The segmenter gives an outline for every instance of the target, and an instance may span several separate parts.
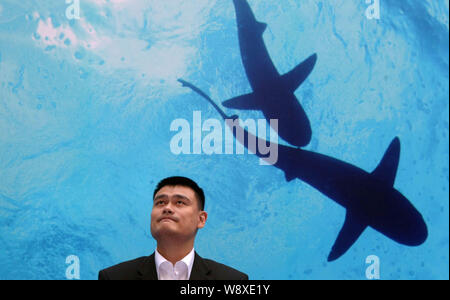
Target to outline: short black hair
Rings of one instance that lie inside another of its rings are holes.
[[[186,177],[176,176],[172,176],[174,177],[169,177],[164,179],[159,182],[154,191],[153,198],[155,198],[155,196],[159,190],[165,186],[182,186],[191,188],[195,193],[198,199],[199,203],[200,210],[204,211],[205,201],[205,196],[203,191],[197,184],[197,183],[190,179]]]

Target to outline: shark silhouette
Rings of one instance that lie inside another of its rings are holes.
[[[233,0],[236,12],[240,50],[244,67],[253,92],[222,102],[225,107],[243,110],[261,110],[267,120],[278,119],[278,135],[292,145],[299,147],[306,146],[310,142],[312,133],[310,123],[304,110],[294,94],[295,90],[302,84],[314,68],[318,56],[314,54],[285,75],[280,75],[271,60],[263,39],[263,33],[268,25],[257,21],[247,1],[243,0]],[[292,124],[297,124],[301,130],[293,130]]]
[[[422,216],[406,197],[393,187],[395,181],[400,155],[400,140],[396,137],[391,143],[379,164],[374,171],[370,173],[350,164],[328,156],[309,151],[282,145],[278,145],[278,160],[273,166],[283,171],[287,182],[297,178],[307,183],[346,209],[346,217],[343,225],[328,257],[328,261],[334,261],[343,255],[356,241],[365,229],[369,226],[398,243],[410,246],[418,246],[426,241],[428,234],[427,226]],[[268,142],[254,136],[235,123],[231,127],[231,122],[226,122],[230,127],[236,139],[250,151],[265,160],[266,156],[258,152],[257,145]],[[212,104],[225,120],[237,120],[237,116],[228,117],[215,103],[212,99],[195,86],[183,80],[178,80],[185,86],[190,88],[199,94]],[[250,137],[256,139],[257,143],[251,146],[248,142]],[[237,130],[242,130],[245,134],[237,134]]]

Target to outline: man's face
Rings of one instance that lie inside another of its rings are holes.
[[[167,237],[186,240],[194,239],[198,228],[204,228],[207,217],[207,213],[200,210],[198,201],[195,193],[191,188],[182,186],[165,186],[157,192],[154,198],[153,207],[151,214],[151,234],[157,241],[162,238],[167,238]]]

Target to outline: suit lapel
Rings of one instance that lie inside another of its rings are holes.
[[[147,257],[139,267],[138,270],[138,275],[140,279],[145,280],[158,280],[158,278],[156,270],[155,257],[155,253],[153,253],[153,254]]]
[[[191,273],[189,280],[212,280],[211,274],[211,270],[208,267],[207,263],[195,252],[195,256],[193,265]]]

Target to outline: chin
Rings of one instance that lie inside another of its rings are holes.
[[[179,235],[178,231],[177,231],[172,228],[167,227],[169,226],[163,226],[160,228],[151,231],[153,237],[157,240],[160,238],[166,237],[170,237],[177,236]]]

